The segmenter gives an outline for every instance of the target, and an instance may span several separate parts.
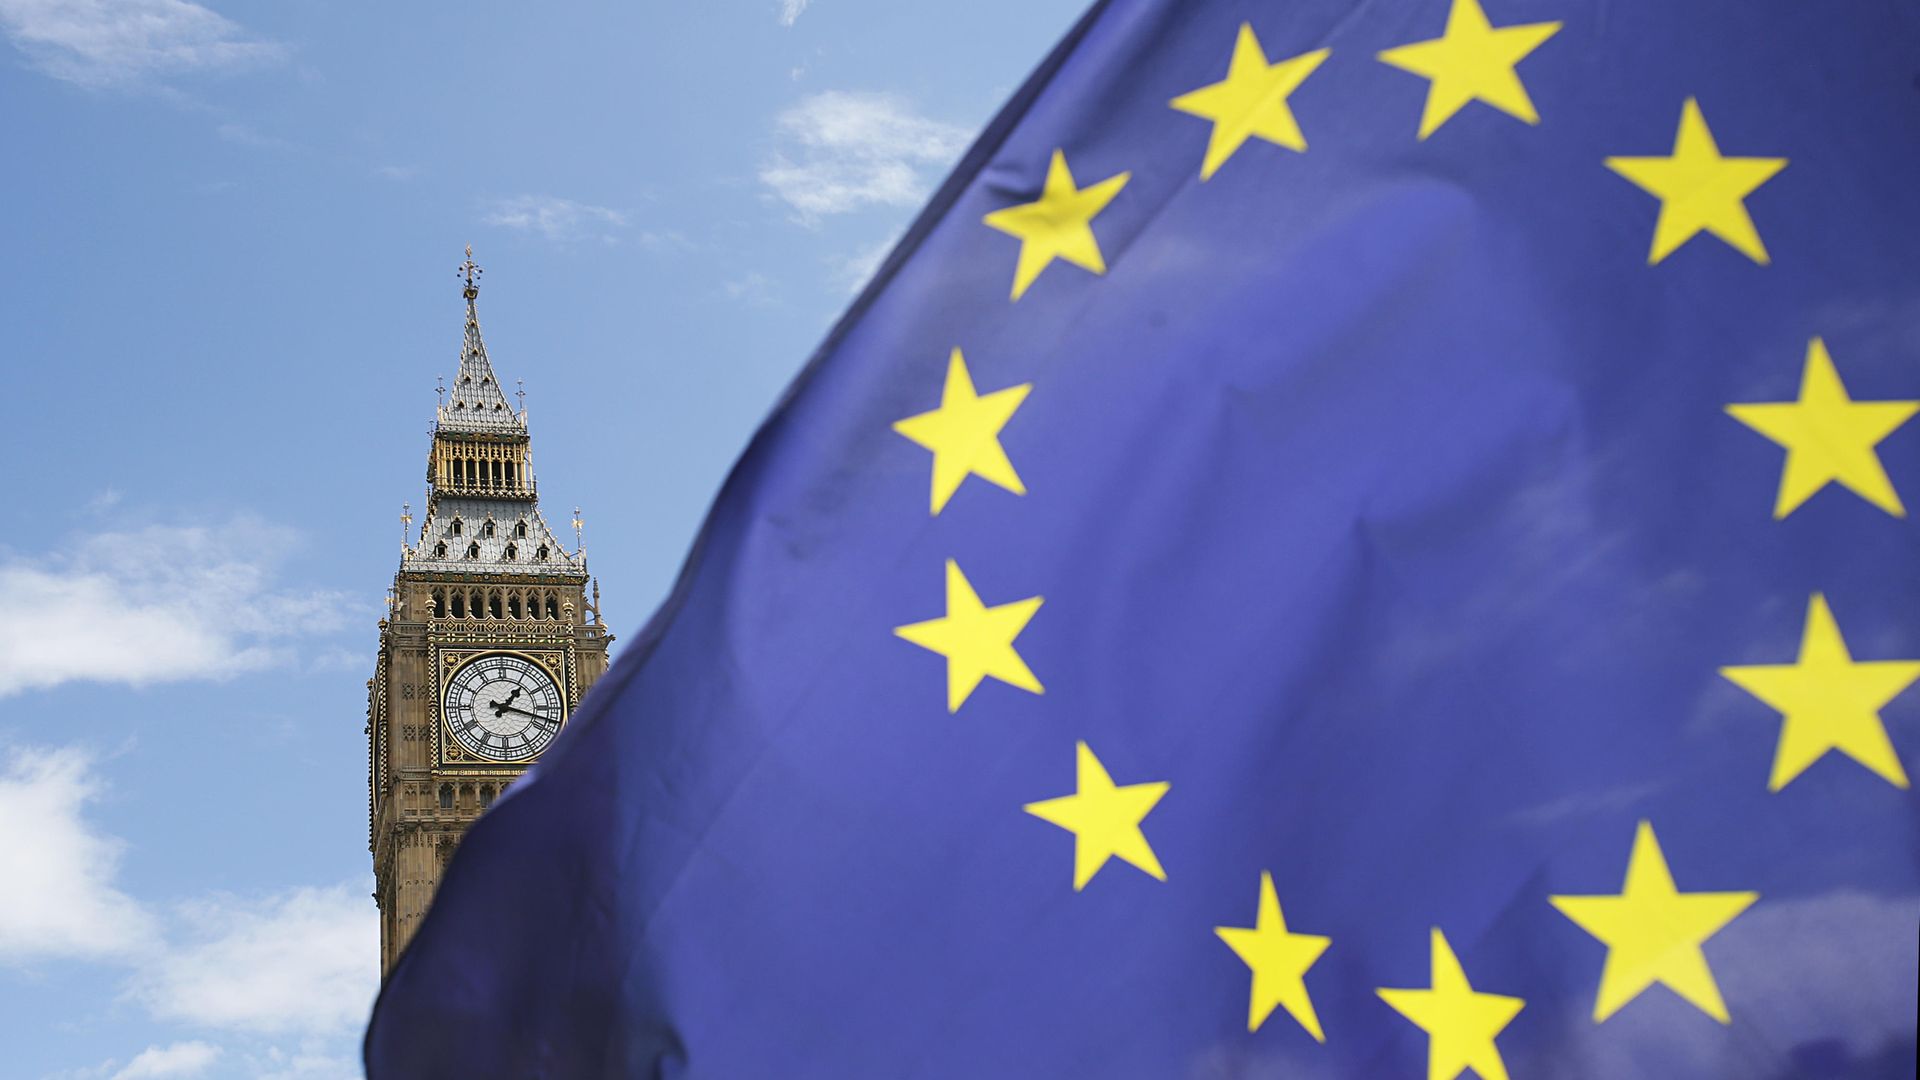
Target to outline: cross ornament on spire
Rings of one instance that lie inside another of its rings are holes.
[[[474,262],[472,245],[468,244],[465,249],[466,260],[457,268],[456,274],[464,280],[463,296],[470,302],[477,298],[479,277],[484,273],[483,269]]]

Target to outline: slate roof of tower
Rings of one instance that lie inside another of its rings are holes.
[[[509,575],[586,577],[585,559],[580,554],[567,552],[536,507],[524,502],[449,496],[436,498],[423,525],[419,541],[408,549],[403,569],[412,572],[478,573]],[[516,537],[515,524],[526,523],[528,536]],[[487,537],[483,526],[491,518],[495,525],[494,536]],[[480,553],[470,558],[466,552],[476,543]],[[549,554],[544,561],[537,556],[543,546]],[[455,519],[462,524],[458,535],[452,531]],[[513,559],[505,554],[510,544],[515,548]]]
[[[490,363],[477,319],[476,303],[477,289],[469,288],[467,292],[467,312],[459,365],[446,401],[440,408],[437,417],[439,425],[446,430],[498,434],[526,434],[525,419],[508,404]]]

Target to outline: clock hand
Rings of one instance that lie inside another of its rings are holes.
[[[508,697],[490,705],[498,719],[504,711],[512,707],[512,703],[516,699],[523,688],[516,686]]]
[[[537,720],[546,721],[550,719],[544,715],[515,707],[502,704],[495,707],[497,716],[507,712],[514,712]]]

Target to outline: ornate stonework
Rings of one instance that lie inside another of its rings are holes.
[[[476,308],[479,272],[469,254],[461,270],[468,309],[455,385],[437,411],[428,464],[428,501],[419,534],[411,535],[411,511],[402,518],[409,531],[389,597],[390,619],[382,620],[374,677],[368,683],[370,838],[382,924],[381,971],[389,970],[423,917],[462,832],[532,761],[472,740],[491,733],[469,727],[468,744],[495,757],[472,753],[448,729],[447,696],[463,716],[487,719],[494,725],[564,723],[583,693],[606,669],[609,642],[583,552],[564,548],[539,511],[525,410],[507,405],[481,339]],[[494,657],[513,657],[558,699],[489,697],[450,678],[465,665]]]

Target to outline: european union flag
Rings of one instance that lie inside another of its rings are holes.
[[[473,829],[378,1007],[366,1044],[373,1077],[1665,1077],[1912,1076],[1920,870],[1912,770],[1920,751],[1920,547],[1908,505],[1920,495],[1920,19],[1892,0],[1594,4],[1565,0],[1110,2],[1095,6],[992,123],[766,423],[726,483],[673,595],[535,771]]]

